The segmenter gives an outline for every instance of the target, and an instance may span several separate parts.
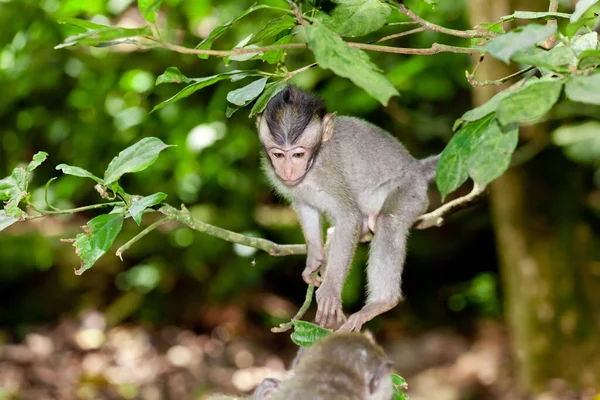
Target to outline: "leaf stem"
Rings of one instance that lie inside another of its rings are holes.
[[[509,80],[524,74],[536,68],[535,66],[530,66],[514,73],[505,77],[494,80],[487,80],[479,82],[474,79],[474,75],[479,65],[483,59],[483,56],[479,62],[476,66],[471,74],[466,74],[467,81],[474,87],[491,86],[498,86],[503,84]]]
[[[394,34],[389,35],[379,39],[371,43],[378,43],[389,40],[405,36],[416,33],[422,32],[426,30],[425,27],[421,26],[417,28],[416,28],[406,31]]]
[[[117,250],[116,254],[123,262],[122,254],[131,247],[134,243],[138,241],[149,233],[165,223],[170,221],[173,219],[170,217],[165,217],[153,223],[140,232],[135,236],[123,245]]]
[[[283,323],[276,327],[271,328],[271,332],[276,333],[280,333],[285,332],[293,328],[293,320],[298,320],[302,318],[310,306],[311,304],[315,288],[315,285],[309,285],[306,292],[305,299],[301,307],[296,314],[292,319],[292,321],[285,323]]]
[[[28,206],[35,210],[37,212],[43,215],[54,215],[73,214],[89,210],[97,209],[106,207],[121,206],[126,205],[122,202],[118,201],[114,202],[102,203],[86,206],[71,209],[61,210],[60,209],[54,210],[41,210],[37,208],[30,202],[28,202]]]
[[[316,66],[317,66],[317,63],[313,63],[303,67],[286,73],[285,76],[284,80],[286,81],[290,79],[294,76],[303,72]]]

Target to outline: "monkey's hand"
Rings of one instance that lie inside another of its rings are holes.
[[[359,332],[362,326],[366,322],[360,313],[355,313],[350,316],[347,320],[336,332],[344,333],[356,331]]]
[[[309,251],[307,257],[306,266],[302,274],[303,280],[307,283],[319,287],[322,281],[321,277],[316,275],[313,278],[313,273],[319,270],[326,262],[325,252],[323,250],[319,251]]]
[[[323,285],[316,292],[317,308],[316,321],[319,326],[327,328],[335,329],[341,325],[345,317],[342,309],[341,294],[337,293],[329,286]]]

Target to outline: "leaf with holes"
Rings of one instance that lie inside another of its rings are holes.
[[[161,203],[167,196],[165,193],[160,192],[138,199],[134,199],[128,209],[129,213],[136,223],[140,226],[144,211],[148,208]]]
[[[312,25],[306,27],[306,32],[309,48],[313,51],[317,64],[323,68],[330,69],[336,74],[349,79],[385,106],[392,96],[398,95],[397,89],[391,83],[370,60],[367,54],[361,50],[349,47],[338,35],[316,20]]]
[[[142,171],[152,165],[159,155],[161,151],[171,146],[167,145],[157,138],[153,137],[143,139],[131,146],[120,152],[119,155],[112,159],[107,168],[104,175],[104,180],[106,187],[115,182],[124,174]]]
[[[84,227],[85,233],[78,234],[73,244],[76,253],[81,259],[81,263],[80,268],[75,271],[76,275],[80,275],[87,270],[92,267],[97,260],[108,251],[122,228],[124,217],[122,213],[112,213],[98,216],[89,221]]]

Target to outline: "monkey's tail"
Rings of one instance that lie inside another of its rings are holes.
[[[441,154],[436,155],[428,157],[420,160],[423,169],[423,173],[427,180],[430,181],[434,179],[435,177],[437,165],[439,161]]]

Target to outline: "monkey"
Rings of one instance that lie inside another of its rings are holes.
[[[383,351],[370,336],[362,333],[354,332],[350,333],[332,333],[306,349],[302,347],[292,365],[292,374],[280,382],[267,378],[251,396],[244,399],[264,400],[391,400],[394,391],[390,373],[392,364]],[[219,395],[222,397],[211,397],[210,400],[231,400],[235,398]]]
[[[364,323],[395,307],[401,299],[401,276],[406,253],[406,242],[410,228],[416,220],[428,207],[428,185],[434,178],[439,155],[418,160],[410,155],[403,145],[386,131],[361,119],[328,113],[322,99],[288,84],[285,89],[270,99],[263,113],[257,117],[257,129],[262,148],[262,165],[268,179],[279,194],[288,199],[298,216],[307,245],[306,266],[302,274],[304,282],[318,286],[316,293],[317,304],[316,323],[323,327],[338,328],[340,332],[359,331]],[[367,270],[367,301],[363,308],[344,321],[341,299],[341,292],[359,240],[368,233],[373,233]],[[335,227],[326,255],[322,234],[323,217]],[[320,276],[312,277],[314,271],[319,271]]]
[[[259,385],[255,390],[252,395],[240,398],[232,396],[220,394],[216,394],[208,397],[208,400],[263,400],[270,399],[272,394],[278,389],[280,382],[279,380],[272,378],[265,378]]]

